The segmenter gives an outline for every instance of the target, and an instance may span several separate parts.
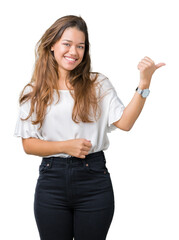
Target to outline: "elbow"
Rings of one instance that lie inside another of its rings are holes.
[[[119,129],[123,129],[121,130],[128,132],[132,129],[133,125],[127,125]]]
[[[22,137],[22,143],[24,152],[27,154],[31,154],[30,148],[28,142],[29,144],[29,140],[27,139],[23,139]]]
[[[132,128],[134,124],[133,122],[127,121],[125,120],[127,119],[122,119],[122,118],[116,122],[113,123],[113,125],[114,125],[118,128],[124,131],[130,131]]]
[[[128,132],[130,131],[132,127],[125,127],[127,128],[123,128],[122,130]]]
[[[130,131],[132,129],[133,125],[134,124],[130,125],[127,127],[127,131]]]
[[[30,154],[30,152],[29,148],[25,145],[23,145],[23,149],[26,154]]]
[[[123,129],[124,131],[128,132],[132,129],[128,128]]]
[[[24,148],[24,152],[29,155],[31,154],[31,152]]]

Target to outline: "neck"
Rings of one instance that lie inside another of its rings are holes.
[[[64,69],[64,71],[60,70],[58,71],[59,77],[59,81],[64,82],[66,81],[64,80],[67,80],[69,76],[69,71],[65,71]]]

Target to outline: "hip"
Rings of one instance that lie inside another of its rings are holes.
[[[70,189],[78,195],[84,195],[90,192],[113,191],[112,187],[112,183],[111,179],[110,174],[106,165],[106,159],[103,151],[98,151],[100,152],[95,152],[87,155],[85,159],[74,157],[65,158],[61,157],[57,157],[43,158],[41,163],[39,167],[39,171],[38,184],[41,189],[49,189],[49,191],[58,190],[65,193],[67,190],[65,189]]]

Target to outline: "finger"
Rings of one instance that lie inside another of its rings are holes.
[[[140,70],[141,70],[147,66],[141,63],[139,63],[137,67],[139,71]]]
[[[141,61],[138,65],[139,68],[145,68],[147,65],[148,67],[148,65],[142,62]]]
[[[87,154],[88,156],[88,152],[84,151],[82,151],[80,155],[82,157],[86,157]]]
[[[83,144],[86,146],[92,146],[91,141],[85,140],[87,141]]]
[[[141,63],[143,63],[147,65],[148,66],[152,65],[151,64],[151,62],[145,59],[141,60]]]
[[[83,147],[82,151],[89,151],[91,148],[92,147]]]
[[[89,151],[90,150],[86,151],[82,151],[81,154],[86,155],[88,155]]]
[[[152,63],[154,63],[154,61],[150,58],[146,56],[143,58],[151,62]]]
[[[166,65],[165,63],[164,63],[159,63],[155,65],[157,70],[159,68]]]

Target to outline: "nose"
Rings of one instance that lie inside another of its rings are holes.
[[[70,54],[74,56],[78,55],[77,54],[77,52],[75,46],[71,46],[70,50],[69,51]]]

